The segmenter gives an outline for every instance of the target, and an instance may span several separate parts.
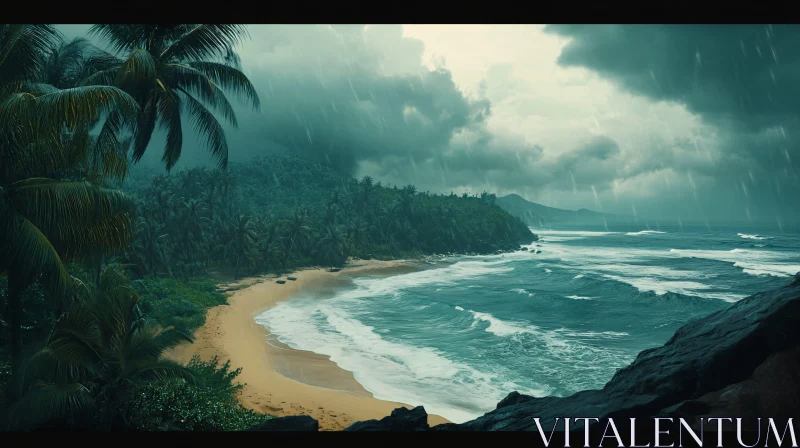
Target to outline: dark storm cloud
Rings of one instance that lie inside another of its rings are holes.
[[[402,26],[353,26],[315,26],[251,27],[252,41],[245,45],[242,54],[249,75],[260,92],[264,106],[260,114],[243,113],[240,130],[229,134],[229,141],[240,158],[279,148],[319,158],[353,174],[369,174],[393,183],[412,183],[442,190],[473,185],[475,180],[496,182],[512,188],[514,182],[531,182],[534,162],[542,156],[542,148],[528,143],[520,136],[495,134],[486,128],[486,119],[491,113],[489,100],[464,96],[446,69],[428,69],[421,64],[424,47],[421,41],[402,37]]]
[[[455,131],[479,124],[488,112],[488,104],[484,102],[472,103],[467,101],[455,87],[447,71],[431,71],[417,75],[407,75],[384,77],[361,70],[335,76],[329,75],[323,77],[305,73],[286,75],[257,74],[265,107],[261,115],[249,115],[242,121],[242,128],[257,130],[258,136],[292,150],[314,156],[334,157],[348,170],[352,171],[359,160],[380,158],[392,155],[420,159],[432,157],[446,147]],[[253,140],[250,145],[257,144],[258,140]]]
[[[716,25],[683,25],[569,26],[551,25],[547,30],[573,38],[560,55],[558,62],[565,66],[578,65],[590,68],[605,76],[615,80],[631,91],[656,99],[685,103],[690,111],[698,113],[714,123],[732,120],[753,130],[779,125],[800,111],[796,99],[800,97],[800,86],[794,81],[800,72],[800,28],[796,26]]]
[[[698,163],[694,170],[713,177],[719,190],[735,190],[739,193],[736,205],[750,203],[766,213],[769,205],[773,212],[797,216],[798,208],[794,199],[798,193],[797,162],[800,158],[800,133],[796,132],[800,123],[800,58],[800,27],[787,25],[718,25],[602,26],[550,25],[547,31],[572,38],[559,56],[559,64],[566,66],[581,66],[592,70],[634,94],[646,96],[654,100],[679,103],[717,129],[721,153],[719,159],[711,163]],[[661,160],[677,169],[690,170],[681,160]],[[687,153],[691,153],[691,143],[684,142]]]

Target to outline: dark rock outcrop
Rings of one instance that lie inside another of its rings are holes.
[[[726,309],[685,325],[663,346],[642,351],[633,363],[617,372],[603,389],[582,391],[568,397],[550,397],[536,398],[512,392],[498,404],[497,409],[471,422],[435,426],[433,430],[535,430],[534,417],[540,417],[543,425],[552,425],[556,417],[585,416],[620,419],[666,415],[690,417],[714,414],[739,415],[766,415],[778,417],[777,413],[799,415],[800,402],[796,400],[800,383],[798,360],[800,340],[800,273],[793,283],[782,288],[748,297]]]
[[[410,410],[405,408],[398,408],[392,411],[391,415],[379,420],[369,420],[355,423],[343,430],[346,431],[423,431],[429,429],[428,416],[423,406],[419,406]]]
[[[303,415],[304,416],[292,416],[273,418],[249,429],[248,431],[319,431],[319,426],[318,421],[311,417]]]
[[[722,389],[708,393],[696,399],[683,401],[660,412],[660,416],[678,418],[684,418],[687,422],[692,422],[695,429],[699,427],[699,418],[738,416],[749,422],[755,422],[758,417],[771,417],[780,421],[797,416],[800,405],[800,344],[792,349],[771,355],[759,366],[749,378],[741,382],[729,385]],[[755,431],[756,427],[746,428]]]

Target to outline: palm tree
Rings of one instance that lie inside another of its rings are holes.
[[[86,77],[98,71],[110,68],[115,61],[114,57],[96,47],[84,38],[78,37],[68,42],[62,42],[50,50],[39,76],[39,82],[50,85],[58,89],[74,88],[79,86]]]
[[[123,124],[135,118],[138,107],[132,97],[115,87],[101,86],[60,90],[52,86],[32,81],[42,72],[45,58],[60,37],[50,25],[16,25],[0,25],[0,248],[0,271],[8,274],[9,290],[6,307],[10,330],[12,367],[17,371],[21,361],[22,344],[20,295],[23,289],[38,279],[49,291],[59,313],[72,282],[63,263],[67,259],[79,260],[114,253],[127,246],[130,236],[132,202],[121,192],[99,186],[80,177],[90,151],[96,149],[88,135],[89,126],[110,113],[115,114]],[[99,176],[112,174],[112,167],[100,165]]]
[[[299,209],[296,209],[291,219],[287,220],[288,227],[287,231],[289,244],[288,245],[284,260],[284,266],[288,261],[293,249],[298,242],[302,247],[309,236],[310,228],[307,224],[307,217],[303,210]]]
[[[373,178],[367,175],[362,178],[361,182],[363,194],[363,203],[362,214],[365,212],[368,205],[369,204],[370,194],[373,188]]]
[[[364,238],[364,234],[367,229],[366,223],[358,216],[353,216],[347,228],[348,235],[354,252],[358,253],[359,244]]]
[[[253,260],[253,254],[258,236],[253,228],[251,216],[239,216],[237,220],[234,222],[232,231],[233,237],[231,243],[233,247],[235,255],[235,279],[239,278],[240,263],[244,260],[250,265]]]
[[[167,131],[167,139],[162,159],[168,171],[174,166],[180,157],[182,146],[182,115],[185,107],[190,114],[196,130],[205,137],[206,146],[217,159],[221,168],[227,167],[228,147],[223,128],[208,107],[212,107],[234,127],[239,126],[236,117],[222,87],[249,100],[256,111],[260,108],[260,100],[248,78],[242,73],[239,59],[234,49],[247,34],[245,25],[224,25],[104,24],[93,26],[89,32],[108,42],[115,51],[124,55],[112,68],[98,71],[84,80],[84,85],[98,84],[119,86],[132,95],[141,108],[134,137],[133,162],[139,161],[144,154],[157,123]]]
[[[345,260],[345,245],[338,230],[328,227],[324,238],[322,239],[321,244],[324,250],[324,258],[333,265],[341,265]]]
[[[161,357],[166,350],[191,338],[171,328],[162,329],[143,319],[138,304],[140,298],[118,265],[106,265],[96,290],[79,282],[77,293],[81,301],[57,321],[46,345],[31,358],[26,367],[21,387],[23,393],[11,410],[12,424],[19,427],[29,427],[77,416],[99,412],[100,423],[114,425],[124,418],[124,401],[131,386],[142,381],[158,381],[180,378],[193,382],[194,378],[188,368]],[[91,425],[97,429],[97,421],[93,421]]]
[[[279,254],[279,250],[276,251],[275,244],[279,238],[277,233],[278,229],[278,222],[270,216],[263,216],[258,219],[258,232],[262,235],[259,241],[259,250],[264,267],[268,268],[273,267],[273,258],[277,258]]]

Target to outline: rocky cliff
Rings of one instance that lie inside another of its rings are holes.
[[[468,430],[497,431],[536,430],[532,417],[540,417],[543,427],[552,427],[554,418],[568,416],[624,419],[659,416],[691,418],[721,416],[786,418],[800,415],[800,272],[793,282],[783,288],[750,296],[725,309],[683,326],[663,346],[642,351],[633,363],[617,372],[602,389],[581,391],[568,397],[534,397],[512,392],[498,404],[496,409],[472,421],[461,424],[446,424],[429,428],[423,407],[411,410],[399,409],[380,421],[358,422],[346,429],[352,431],[377,431],[420,430],[451,431]],[[274,427],[279,427],[281,422],[273,422]]]

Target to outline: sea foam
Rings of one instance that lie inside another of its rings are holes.
[[[256,322],[266,327],[282,342],[295,349],[309,350],[326,355],[341,368],[351,371],[358,382],[378,399],[423,405],[429,413],[441,415],[454,422],[463,422],[474,418],[493,408],[498,400],[505,396],[509,390],[520,390],[527,394],[541,396],[550,393],[548,388],[531,389],[499,378],[491,372],[483,372],[464,363],[450,360],[445,353],[430,347],[412,345],[383,337],[374,328],[360,322],[346,306],[347,301],[328,300],[324,301],[306,300],[299,298],[288,302],[282,302],[257,317]],[[493,320],[491,315],[477,313],[476,319],[487,320],[493,331],[501,335],[517,333],[519,329],[498,320]]]

